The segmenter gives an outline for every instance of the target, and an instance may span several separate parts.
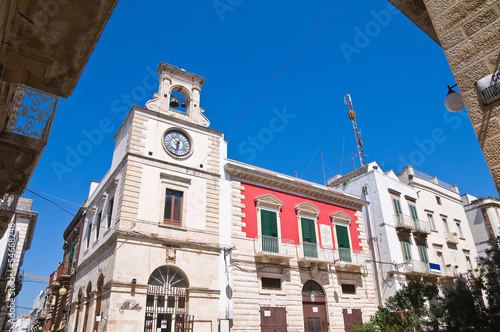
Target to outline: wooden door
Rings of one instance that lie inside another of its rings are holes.
[[[261,327],[261,332],[287,332],[286,308],[282,307],[260,307]]]
[[[361,309],[353,309],[347,310],[349,309],[343,309],[343,313],[344,321],[345,332],[354,332],[354,326],[356,322],[361,323],[362,323],[362,314]]]
[[[328,332],[327,322],[326,311],[326,306],[324,302],[303,302],[304,327],[304,332]]]

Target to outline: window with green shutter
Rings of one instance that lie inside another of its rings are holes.
[[[345,226],[339,225],[335,225],[339,255],[341,260],[344,261],[348,262],[352,262],[350,246],[350,242],[348,228]]]
[[[69,275],[71,274],[71,270],[74,257],[75,245],[74,241],[71,246],[71,247],[68,259],[68,266],[67,275]]]
[[[409,204],[410,213],[413,220],[416,221],[418,220],[418,216],[416,208],[416,206],[412,204]]]
[[[316,239],[315,228],[315,224],[314,220],[305,218],[301,218],[302,232],[302,239],[304,252],[304,256],[307,257],[317,258],[318,256],[317,252]]]
[[[403,257],[404,261],[408,261],[412,260],[411,249],[410,243],[408,241],[402,240],[400,240],[403,253]]]
[[[262,242],[263,240],[262,247],[263,251],[278,253],[279,252],[278,241],[277,217],[277,213],[272,211],[261,210],[261,224]]]
[[[428,258],[427,251],[426,247],[423,245],[417,245],[418,249],[420,258],[421,261],[427,263],[429,262]]]
[[[400,200],[396,198],[392,198],[394,210],[397,220],[398,224],[400,224],[404,222],[403,219],[403,215]]]

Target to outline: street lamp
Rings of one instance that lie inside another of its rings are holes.
[[[448,93],[445,99],[444,103],[446,108],[451,112],[458,112],[463,109],[465,105],[463,100],[461,94],[452,89],[458,85],[456,84],[452,86],[448,86]]]
[[[343,268],[346,266],[346,262],[344,261],[340,258],[339,259],[335,259],[333,263],[335,266],[335,263],[339,262],[339,265],[342,269]]]
[[[66,290],[65,286],[61,286],[63,287],[59,289],[59,294],[60,296],[64,296],[67,292],[67,288]]]

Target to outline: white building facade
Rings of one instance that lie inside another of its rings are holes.
[[[418,212],[420,219],[428,221],[431,232],[428,237],[427,242],[430,257],[444,268],[442,282],[445,283],[449,282],[458,275],[466,276],[472,274],[477,275],[478,271],[477,262],[478,255],[474,240],[461,199],[459,191],[457,186],[448,184],[441,180],[407,166],[404,171],[398,174],[400,181],[413,187],[417,193],[419,200]]]
[[[463,194],[461,197],[468,220],[469,226],[472,232],[478,254],[481,256],[485,256],[485,250],[489,247],[488,240],[491,238],[497,238],[500,234],[500,200],[492,197],[484,198],[478,198],[468,194]]]
[[[477,253],[473,244],[472,236],[465,217],[465,211],[458,205],[460,196],[457,192],[445,188],[415,175],[412,168],[406,168],[404,172],[397,175],[392,171],[384,172],[373,162],[349,174],[329,180],[331,186],[359,196],[371,202],[362,210],[367,230],[367,235],[379,305],[384,304],[386,299],[394,294],[406,280],[415,279],[446,284],[454,279],[458,274],[476,270],[475,260]],[[440,197],[441,205],[437,203],[436,196]]]

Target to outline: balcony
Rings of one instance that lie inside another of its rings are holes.
[[[334,259],[334,252],[333,248],[326,248],[318,244],[310,243],[300,243],[297,247],[297,255],[299,263],[308,263],[312,262],[319,263],[333,263]]]
[[[285,239],[269,236],[262,235],[254,239],[254,246],[255,256],[262,261],[272,261],[285,262],[295,257],[295,252],[296,250],[292,240]]]
[[[407,260],[401,268],[401,271],[406,274],[415,275],[430,274],[430,269],[429,264],[421,261],[413,260]]]
[[[19,197],[14,195],[3,194],[0,199],[0,239],[4,235],[15,213]]]
[[[394,220],[395,226],[397,230],[410,231],[414,231],[415,229],[415,223],[412,217],[402,214],[397,214],[395,215],[394,216]]]
[[[68,263],[69,262],[59,263],[58,269],[51,274],[49,280],[49,286],[55,283],[60,284],[61,281],[65,281],[70,279],[71,275],[71,268]]]
[[[362,251],[344,248],[339,248],[335,250],[335,267],[343,269],[343,268],[358,269],[366,265],[366,258]]]
[[[445,232],[445,239],[447,243],[456,244],[460,243],[459,242],[458,238],[457,233],[453,232]]]
[[[3,163],[0,173],[0,194],[7,193],[19,195],[23,193],[43,151],[47,142],[52,124],[58,99],[58,96],[50,95],[24,85],[16,84],[13,90],[11,102],[7,107],[7,112],[2,119],[4,126],[0,128],[0,159]]]
[[[412,231],[415,235],[424,237],[431,233],[429,222],[417,219],[414,219],[415,229]]]
[[[451,278],[455,278],[457,277],[457,273],[456,268],[457,267],[449,265],[444,267],[444,270],[442,274],[443,277]]]

